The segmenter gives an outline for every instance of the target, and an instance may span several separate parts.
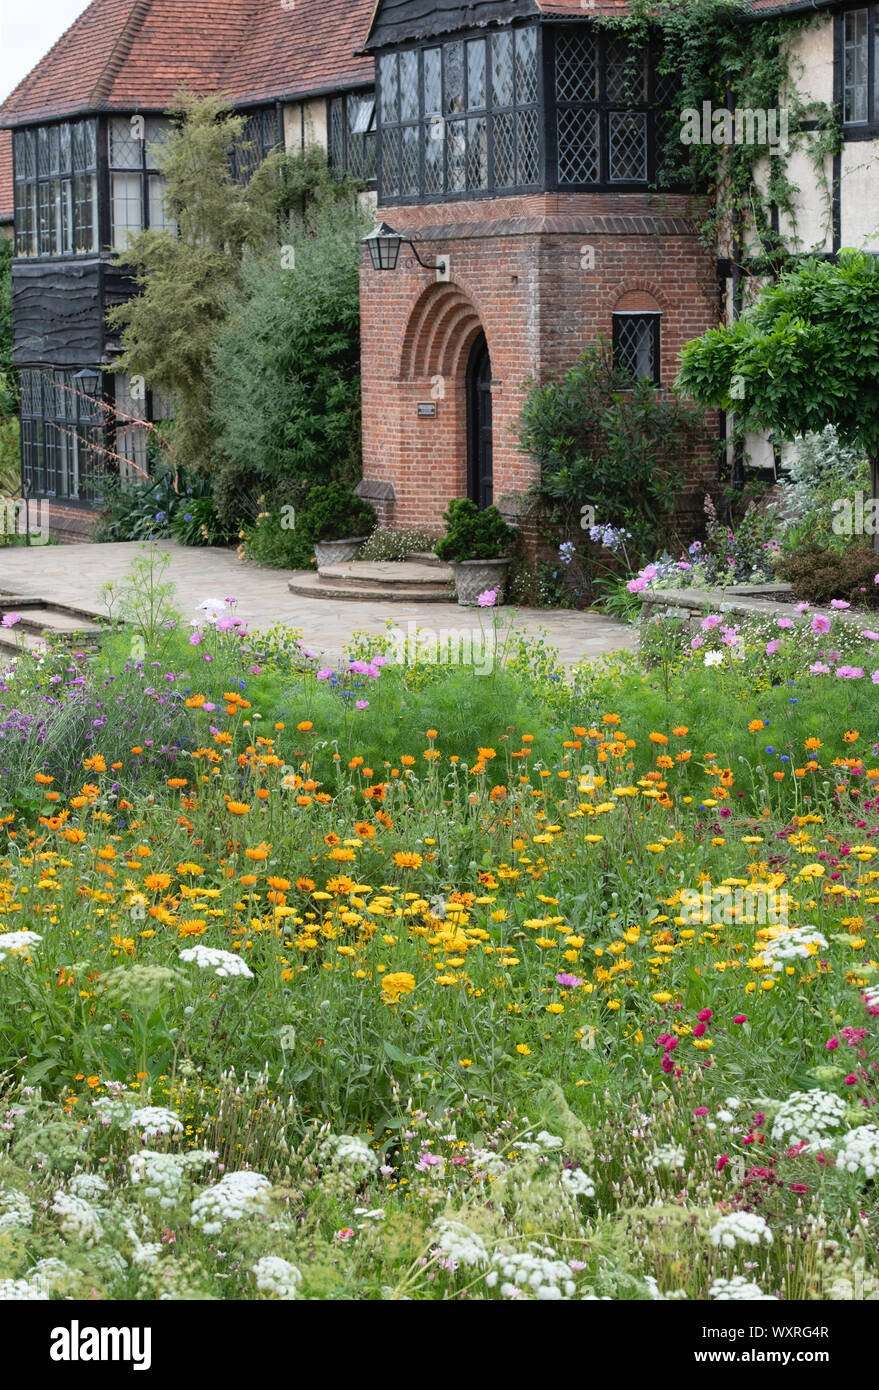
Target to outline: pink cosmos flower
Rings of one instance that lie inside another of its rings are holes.
[[[708,615],[701,621],[701,627],[703,631],[708,631],[719,626],[722,620],[720,616],[714,615]]]
[[[499,590],[496,586],[495,588],[486,590],[479,594],[477,598],[477,604],[481,607],[490,607],[495,606],[499,594]]]
[[[830,627],[830,620],[823,615],[817,614],[812,619],[811,627],[813,632],[818,633],[825,633],[829,631]]]
[[[772,640],[766,644],[765,651],[767,656],[772,656],[779,650],[779,642],[776,640]]]
[[[356,708],[359,710],[363,710],[369,707],[369,700],[358,700],[356,703]]]
[[[817,662],[810,665],[809,670],[811,674],[830,674],[830,667],[822,662]]]
[[[557,983],[564,988],[568,988],[573,989],[578,988],[583,984],[583,979],[572,974],[565,973],[561,973],[556,976]]]
[[[844,610],[850,608],[851,604],[847,601],[834,599],[830,601],[830,607],[836,610]]]
[[[777,626],[781,629],[788,629],[793,627],[793,620],[786,617],[778,618]]]
[[[804,613],[810,608],[810,604],[807,602],[801,602],[794,606],[797,613]]]
[[[189,645],[198,646],[203,641],[203,632],[198,628],[192,635],[189,640]]]
[[[16,612],[9,612],[3,616],[0,626],[7,628],[11,628],[12,627],[21,621],[21,615]]]

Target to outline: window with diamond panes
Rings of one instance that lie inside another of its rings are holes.
[[[400,53],[382,55],[378,62],[378,102],[382,200],[434,198],[539,186],[542,178],[538,43],[536,27],[504,30],[484,37],[455,39]]]
[[[376,113],[375,92],[341,95],[329,101],[329,161],[331,168],[340,174],[346,172],[353,178],[371,185],[376,179]]]
[[[275,106],[260,108],[245,115],[245,122],[232,154],[233,175],[237,183],[246,184],[266,157],[276,149],[282,147],[282,140],[278,114]]]
[[[623,39],[598,32],[593,26],[558,30],[555,37],[555,85],[558,171],[558,185],[605,186],[614,184],[647,185],[655,179],[662,164],[673,122],[678,121],[675,99],[679,81],[674,73],[661,72],[660,54],[652,49],[635,50]]]
[[[13,137],[15,228],[15,249],[18,256],[41,256],[87,254],[97,251],[98,224],[97,209],[97,123],[93,120],[68,122],[16,131]]]
[[[619,312],[613,314],[613,364],[616,369],[630,374],[633,378],[649,380],[660,385],[660,337],[661,315],[657,313],[635,313]]]
[[[75,370],[26,369],[21,370],[21,443],[23,482],[32,495],[84,501],[98,501],[101,493],[99,477],[104,468],[105,429],[101,402],[89,399],[75,380]]]
[[[124,251],[136,233],[148,228],[175,230],[175,224],[168,218],[164,203],[165,178],[156,168],[162,146],[171,131],[170,121],[159,118],[147,118],[139,115],[111,117],[108,122],[108,147],[111,243],[115,251]]]

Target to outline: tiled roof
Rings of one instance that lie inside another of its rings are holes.
[[[376,0],[295,0],[295,7],[283,8],[279,0],[264,0],[240,50],[227,64],[222,85],[241,103],[297,95],[371,82],[374,75],[373,59],[353,56],[364,44]]]
[[[13,217],[13,179],[12,156],[12,141],[11,132],[0,131],[0,224],[12,221]]]
[[[200,94],[216,92],[236,102],[258,101],[369,82],[373,74],[372,60],[352,56],[365,38],[375,0],[298,0],[288,5],[281,0],[94,0],[0,108],[0,121],[11,123],[39,120],[86,110],[167,110],[182,89]]]
[[[362,55],[378,0],[94,0],[0,107],[0,123],[16,124],[91,110],[166,110],[182,89],[199,94],[215,92],[236,103],[255,103],[368,83],[373,77],[372,59]],[[627,0],[535,0],[542,13],[552,16],[598,17],[626,12]],[[804,8],[806,0],[747,0],[753,15]],[[6,201],[4,156],[0,153],[0,209]],[[814,0],[818,8],[833,0]]]

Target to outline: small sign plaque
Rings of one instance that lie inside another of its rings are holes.
[[[429,402],[421,402],[417,404],[417,414],[418,418],[431,419],[436,418],[437,414],[437,405],[435,401]]]

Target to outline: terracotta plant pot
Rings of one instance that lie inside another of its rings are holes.
[[[477,559],[455,562],[451,565],[456,588],[458,605],[463,606],[474,606],[477,602],[478,596],[487,590],[498,589],[494,607],[503,604],[504,587],[511,562],[509,557],[495,559]]]
[[[354,537],[332,541],[323,541],[315,543],[315,552],[318,570],[326,566],[354,561],[368,538],[369,537]]]

